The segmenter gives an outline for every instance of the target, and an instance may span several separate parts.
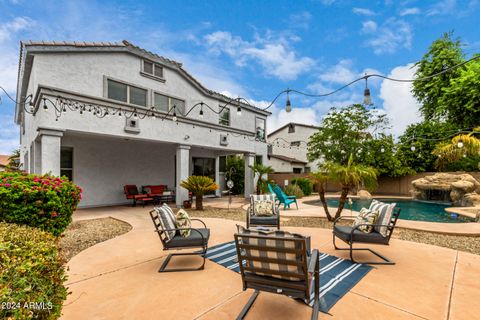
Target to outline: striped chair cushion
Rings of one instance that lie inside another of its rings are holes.
[[[157,213],[159,217],[160,224],[163,230],[171,229],[175,229],[176,227],[176,219],[174,214],[172,210],[168,205],[164,204],[165,205],[155,207],[154,209]],[[165,242],[169,242],[175,235],[176,231],[172,230],[173,231],[166,231],[164,232],[165,236]]]
[[[393,203],[389,204],[378,201],[374,199],[370,205],[369,210],[372,211],[379,211],[379,215],[376,221],[376,224],[381,225],[389,225],[392,217],[393,211],[397,203]],[[378,227],[380,226],[376,226],[375,231],[380,233],[380,234],[385,237],[389,234],[387,234],[388,228],[384,226]]]
[[[237,225],[239,235],[239,243],[262,247],[262,246],[267,246],[277,248],[289,248],[302,249],[301,243],[290,240],[293,239],[305,239],[305,237],[301,235],[278,230],[265,232],[265,231],[247,229],[241,226]],[[281,264],[273,262],[264,262],[249,260],[246,257],[246,266],[248,267],[261,268],[267,270],[288,272],[300,275],[298,276],[289,276],[258,272],[251,272],[257,275],[266,276],[282,279],[297,281],[304,280],[302,277],[305,273],[301,265],[295,265]],[[259,250],[252,248],[249,249],[245,249],[241,254],[245,256],[260,257],[290,261],[300,262],[302,258],[302,253],[292,253],[278,252],[266,250]],[[275,237],[278,239],[267,239],[243,237],[240,235],[258,235]]]
[[[273,194],[265,194],[263,195],[251,195],[250,198],[250,214],[253,216],[268,216],[275,215],[275,195]],[[270,213],[265,212],[265,205],[270,205],[271,209]],[[260,209],[260,211],[257,210]]]

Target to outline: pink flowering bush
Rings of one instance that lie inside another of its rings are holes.
[[[0,221],[26,225],[39,228],[49,232],[56,236],[60,235],[65,229],[71,221],[72,214],[81,199],[81,188],[77,186],[66,178],[47,175],[34,175],[21,172],[0,172]]]

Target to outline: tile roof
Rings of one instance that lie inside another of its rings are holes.
[[[8,155],[0,155],[0,167],[6,167],[4,166],[8,165],[9,161],[9,157],[11,156]]]
[[[159,60],[178,69],[181,73],[207,93],[216,97],[230,102],[233,98],[207,88],[183,68],[183,64],[179,62],[167,58],[137,46],[126,40],[119,42],[95,42],[73,41],[35,41],[29,40],[27,41],[22,41],[21,44],[20,59],[22,59],[22,50],[24,46],[63,46],[83,48],[88,47],[127,48],[131,50],[138,51],[144,55],[150,56],[151,58]],[[258,111],[262,111],[271,114],[270,112],[252,105],[248,105],[242,102],[242,106],[248,106]],[[19,66],[22,62],[20,61]],[[20,67],[19,72],[20,74]]]
[[[307,162],[293,158],[281,155],[275,155],[273,154],[268,156],[271,157],[281,160],[286,161],[292,163],[298,163],[307,164]]]

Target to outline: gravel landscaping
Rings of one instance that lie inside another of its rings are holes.
[[[462,236],[447,235],[421,231],[416,231],[399,228],[397,227],[391,237],[403,240],[429,244],[480,255],[480,237]],[[192,216],[198,217],[219,218],[245,222],[245,211],[242,209],[221,209],[205,207],[204,211],[188,210],[188,213]],[[325,218],[317,217],[296,217],[290,216],[281,218],[281,226],[306,227],[313,227],[331,229],[333,224]],[[350,223],[348,220],[341,223],[345,225]]]
[[[108,217],[104,218],[76,221],[71,223],[62,235],[59,242],[60,252],[64,260],[67,261],[80,252],[96,244],[113,238],[126,233],[132,229],[131,225],[125,222],[112,218]]]

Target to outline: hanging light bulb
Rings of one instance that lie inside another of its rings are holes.
[[[291,106],[291,102],[289,96],[289,90],[287,90],[287,96],[286,105],[285,109],[287,113],[291,112],[292,108]]]
[[[44,97],[43,102],[44,102],[43,106],[43,110],[47,111],[48,109],[48,107],[46,103],[46,99]]]
[[[138,119],[138,115],[135,109],[134,110],[133,117],[136,121]]]
[[[370,91],[368,87],[368,78],[366,74],[365,75],[365,82],[364,99],[363,104],[367,106],[372,106],[373,104],[371,97],[371,95]]]
[[[415,151],[416,149],[416,148],[413,144],[410,149],[412,150],[410,151]]]
[[[464,144],[462,139],[459,139],[457,145],[458,148],[463,148]]]
[[[201,108],[199,114],[199,116],[202,120],[204,116],[203,109],[203,103],[201,103]]]
[[[463,155],[463,158],[466,158],[467,156],[465,152]]]
[[[173,110],[173,115],[172,119],[175,123],[177,121],[176,110],[176,105],[174,105],[173,108],[174,112]]]
[[[385,149],[383,147],[380,149],[381,153],[384,153],[385,151]]]
[[[242,110],[240,106],[241,105],[238,105],[237,110],[237,115],[240,116],[241,116],[242,112]]]
[[[122,110],[120,108],[118,114],[121,118],[122,114]]]

